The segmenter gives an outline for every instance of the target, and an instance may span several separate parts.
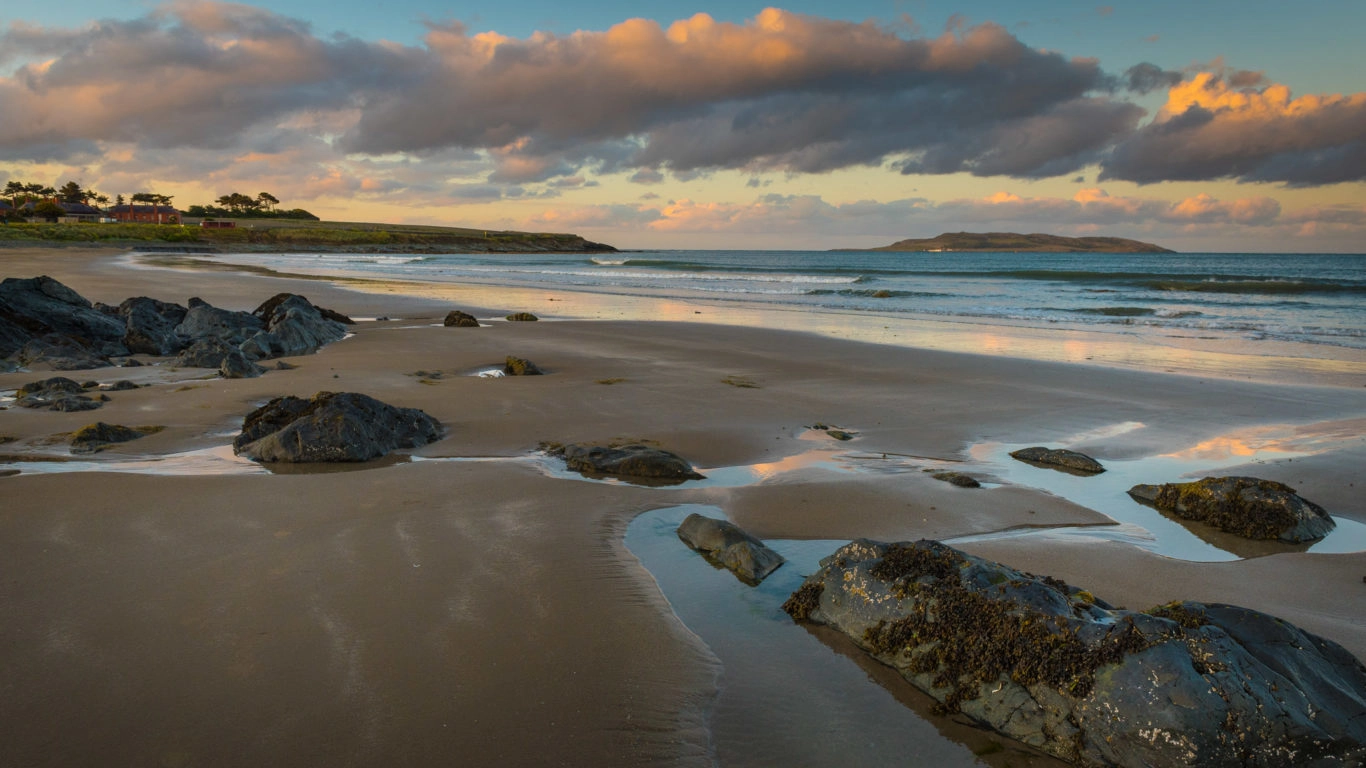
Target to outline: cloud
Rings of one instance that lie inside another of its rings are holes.
[[[620,173],[642,185],[721,172],[804,174],[863,167],[917,174],[967,173],[985,177],[1064,178],[1099,163],[1103,179],[1156,181],[1225,178],[1307,185],[1366,179],[1366,95],[1294,97],[1259,72],[1228,69],[1218,60],[1185,78],[1145,62],[1117,76],[1104,73],[1096,61],[1030,48],[999,25],[954,19],[939,36],[922,37],[902,20],[885,27],[767,9],[739,24],[700,14],[668,24],[633,18],[604,30],[512,38],[491,32],[472,34],[458,23],[429,24],[420,45],[404,45],[315,32],[308,24],[261,8],[209,0],[175,0],[139,18],[60,29],[11,22],[0,34],[0,124],[0,161],[56,162],[98,169],[120,187],[140,180],[232,182],[258,172],[302,198],[330,194],[434,196],[459,185],[485,185],[525,197],[577,186],[568,180]],[[1141,125],[1146,111],[1126,97],[1169,88],[1167,105],[1151,124]],[[492,193],[471,187],[451,193],[458,199],[493,199]]]
[[[1226,178],[1247,182],[1283,182],[1296,187],[1366,180],[1366,93],[1347,95],[1310,95],[1293,98],[1289,87],[1266,83],[1262,73],[1237,70],[1223,74],[1203,72],[1170,88],[1167,102],[1154,121],[1120,143],[1102,166],[1101,179],[1123,179],[1143,184],[1171,180],[1208,180]]]
[[[1124,81],[1126,89],[1133,92],[1144,94],[1157,90],[1174,87],[1181,82],[1183,78],[1181,72],[1166,71],[1155,65],[1147,62],[1143,62],[1126,70],[1124,74]]]

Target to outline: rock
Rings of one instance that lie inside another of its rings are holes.
[[[219,374],[222,378],[229,379],[255,378],[261,376],[266,370],[252,361],[239,349],[234,349],[224,356],[219,368]]]
[[[177,327],[185,320],[188,309],[177,304],[168,303],[145,297],[126,299],[115,311],[124,319],[126,329],[122,341],[130,352],[164,356],[176,354],[189,343],[189,339],[176,331]]]
[[[74,433],[70,442],[72,453],[94,453],[111,444],[126,442],[144,437],[147,433],[141,430],[118,425],[113,425],[102,422],[98,422],[84,427]]]
[[[233,346],[239,345],[266,327],[261,319],[250,313],[217,308],[198,298],[191,298],[188,303],[189,307],[184,318],[175,329],[175,333],[196,340],[205,340],[209,338],[217,338]],[[197,367],[216,367],[217,363],[212,366],[194,366]]]
[[[677,529],[678,536],[690,547],[702,553],[710,561],[733,572],[740,580],[752,586],[756,585],[784,563],[784,558],[761,542],[730,522],[711,518],[698,514],[690,514]]]
[[[274,366],[276,370],[281,370],[281,371],[297,369],[298,366],[292,364],[282,360],[279,360]]]
[[[1135,486],[1128,491],[1131,496],[1182,518],[1206,523],[1226,532],[1252,539],[1266,540],[1275,539],[1292,544],[1320,539],[1336,528],[1333,519],[1323,508],[1299,496],[1293,488],[1277,482],[1248,477],[1207,477],[1195,482]]]
[[[543,371],[533,363],[525,359],[512,356],[507,356],[503,370],[503,373],[508,376],[520,376],[543,375]]]
[[[528,312],[519,312],[506,316],[505,320],[512,321],[521,322],[538,321],[539,318],[533,314]]]
[[[930,475],[935,479],[947,482],[958,487],[969,488],[980,488],[980,482],[974,478],[966,474],[958,472],[949,471],[947,472],[937,472]]]
[[[704,479],[686,460],[672,452],[640,444],[630,444],[617,447],[606,447],[570,444],[565,446],[548,447],[548,452],[563,458],[568,468],[585,474],[680,483],[691,479]]]
[[[222,338],[211,335],[197,340],[181,352],[175,360],[176,367],[211,368],[220,368],[225,358],[230,354],[236,352],[240,354],[240,350],[230,342]]]
[[[109,391],[124,391],[135,390],[139,388],[139,385],[129,380],[119,380],[111,383],[106,389]]]
[[[420,410],[394,407],[362,394],[320,392],[310,400],[289,396],[277,398],[246,416],[241,433],[234,442],[234,452],[260,462],[357,462],[378,458],[396,449],[417,447],[438,439],[441,434],[441,424]]]
[[[87,350],[94,356],[103,357],[128,353],[122,342],[124,324],[118,319],[95,309],[90,302],[68,287],[46,275],[35,278],[8,278],[0,282],[0,357],[10,358],[32,340],[47,337],[50,345],[63,346],[63,340]]]
[[[31,396],[43,397],[44,396],[53,397],[66,394],[73,395],[81,395],[84,391],[84,387],[74,380],[64,377],[52,377],[46,379],[38,380],[21,386],[16,392],[16,398],[20,399]]]
[[[942,712],[960,712],[1002,734],[1081,765],[1279,766],[1289,764],[1355,764],[1366,757],[1366,668],[1341,646],[1265,614],[1233,606],[1188,602],[1168,604],[1142,613],[1120,609],[1055,579],[1037,577],[928,541],[887,544],[859,539],[828,556],[783,606],[794,618],[834,627],[937,701]]]
[[[281,314],[276,311],[282,306],[296,300],[316,311],[322,318],[345,325],[352,325],[356,322],[344,314],[329,309],[313,305],[303,296],[286,292],[277,294],[260,305],[253,313],[270,327],[272,322],[271,318]]]
[[[72,412],[97,409],[103,404],[84,395],[84,387],[79,383],[66,377],[52,377],[27,384],[16,390],[16,404],[24,408],[45,409],[62,412]]]
[[[444,326],[449,327],[479,327],[479,322],[474,316],[458,310],[455,310],[448,313],[443,322]]]
[[[130,357],[125,359],[121,362],[121,367],[141,367],[144,365],[135,358]]]
[[[849,441],[854,439],[855,434],[844,430],[836,429],[829,429],[825,431],[827,435],[839,441]]]
[[[1104,467],[1094,459],[1084,454],[1064,449],[1051,449],[1043,447],[1031,447],[1011,452],[1009,456],[1026,462],[1061,468],[1089,474],[1097,474],[1105,471]]]
[[[253,315],[263,322],[263,329],[241,344],[242,352],[254,360],[314,353],[324,345],[345,338],[346,327],[351,321],[343,315],[316,307],[299,295],[283,293],[273,297],[255,310]],[[342,317],[345,322],[333,318]]]
[[[56,370],[68,371],[77,370],[86,370],[110,366],[109,360],[84,345],[81,340],[57,334],[49,334],[40,338],[28,340],[15,356],[20,363],[26,366],[45,364]]]

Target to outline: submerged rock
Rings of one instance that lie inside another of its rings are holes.
[[[844,430],[831,428],[826,430],[827,435],[839,441],[849,441],[855,439],[855,434]]]
[[[525,359],[512,356],[507,356],[503,369],[503,373],[508,376],[519,376],[542,375],[544,373],[540,368],[530,361]]]
[[[708,560],[731,571],[743,582],[752,586],[757,585],[786,561],[783,557],[732,523],[694,513],[689,515],[680,525],[677,531],[678,537],[691,548],[702,553]]]
[[[418,409],[394,407],[363,394],[321,392],[308,400],[290,396],[276,398],[244,418],[242,433],[233,441],[234,452],[260,462],[357,462],[378,458],[396,449],[418,447],[439,439],[442,426],[435,419]]]
[[[453,310],[444,318],[443,325],[447,327],[479,327],[479,322],[474,316],[459,310]]]
[[[610,447],[570,444],[561,446],[546,446],[547,453],[563,458],[568,468],[582,473],[678,483],[694,479],[705,479],[702,475],[696,472],[688,461],[671,452],[641,444],[632,444]]]
[[[1011,452],[1009,456],[1026,462],[1045,465],[1052,467],[1058,467],[1083,473],[1096,474],[1104,472],[1105,468],[1096,460],[1084,454],[1066,449],[1052,449],[1044,447],[1031,447]]]
[[[1335,528],[1334,520],[1323,508],[1299,496],[1294,489],[1281,483],[1249,477],[1207,477],[1195,482],[1135,486],[1127,492],[1134,498],[1185,519],[1199,521],[1245,538],[1299,543],[1321,539]]]
[[[941,711],[962,713],[1005,735],[1080,765],[1277,766],[1291,764],[1355,764],[1366,757],[1366,668],[1341,646],[1265,614],[1235,606],[1181,602],[1141,612],[1122,610],[1055,579],[1038,577],[928,541],[887,544],[860,539],[829,555],[783,606],[790,616],[835,628],[939,702]]]

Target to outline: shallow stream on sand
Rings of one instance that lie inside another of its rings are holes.
[[[627,528],[626,545],[652,575],[679,619],[708,645],[724,667],[711,717],[711,733],[718,764],[725,766],[823,765],[1044,766],[1063,765],[958,720],[928,714],[933,701],[900,679],[895,672],[868,658],[844,637],[822,630],[812,631],[792,621],[779,607],[820,561],[846,542],[822,540],[770,540],[765,542],[789,561],[756,587],[745,586],[730,572],[713,566],[677,538],[676,527],[690,512],[724,518],[720,508],[703,505],[682,505],[653,510],[637,516]]]

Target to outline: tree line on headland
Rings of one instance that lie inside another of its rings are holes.
[[[60,189],[38,183],[9,180],[3,189],[3,201],[8,203],[8,208],[0,212],[0,218],[16,220],[31,218],[54,219],[68,215],[72,206],[87,206],[97,213],[105,213],[104,207],[110,205],[110,198],[92,189],[84,188],[76,181],[67,181]],[[191,205],[184,213],[188,216],[201,217],[298,219],[317,221],[318,217],[303,209],[278,209],[280,200],[269,192],[260,192],[255,198],[236,192],[215,199],[216,205]],[[127,201],[134,205],[163,206],[172,207],[173,196],[150,192],[136,192]],[[125,197],[120,193],[113,199],[114,208],[125,205]]]

